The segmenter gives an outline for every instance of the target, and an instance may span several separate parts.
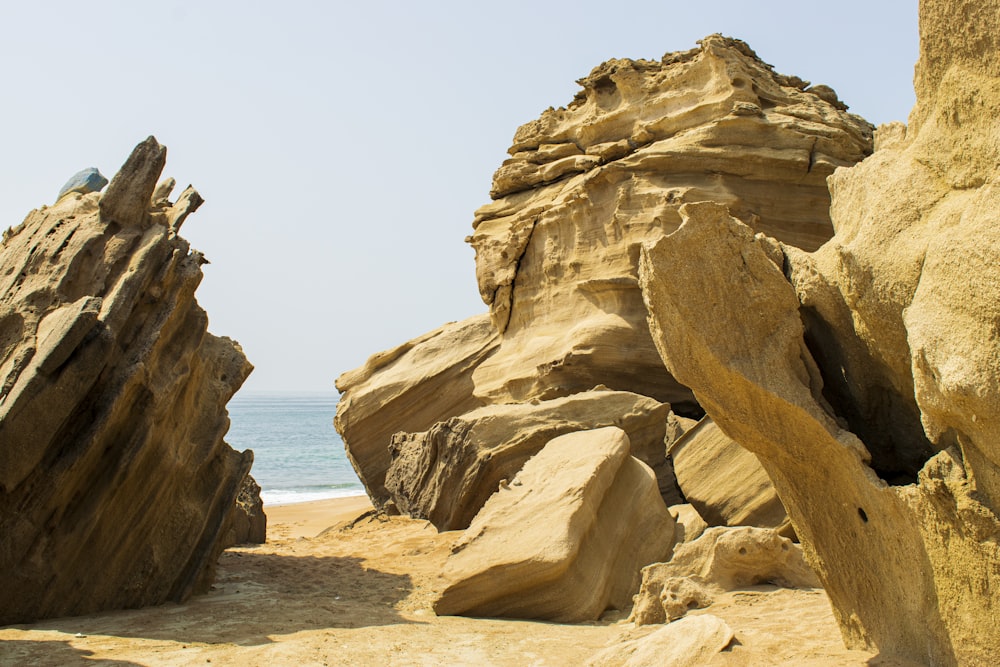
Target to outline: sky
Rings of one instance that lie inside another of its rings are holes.
[[[195,186],[207,201],[181,231],[210,261],[197,297],[209,315],[211,332],[238,340],[256,369],[244,386],[247,391],[332,391],[336,376],[364,363],[367,357],[438,327],[486,311],[476,286],[473,250],[465,243],[476,209],[489,202],[489,186],[518,126],[572,100],[579,79],[608,58],[659,59],[664,53],[694,48],[698,39],[716,32],[743,39],[776,71],[833,87],[854,112],[877,124],[906,118],[914,102],[912,80],[918,45],[916,0],[814,2],[757,0],[594,2],[589,0],[480,2],[328,1],[77,2],[5,2],[0,10],[1,109],[0,120],[0,229],[19,224],[31,209],[50,203],[72,174],[92,165],[111,178],[136,144],[152,134],[169,149],[165,175]]]

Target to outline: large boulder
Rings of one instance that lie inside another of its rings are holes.
[[[502,337],[499,350],[473,373],[477,395],[490,402],[514,402],[572,394],[600,384],[657,398],[685,414],[698,412],[689,391],[666,372],[650,337],[636,276],[640,244],[669,234],[680,222],[678,207],[686,202],[708,200],[724,203],[743,221],[784,241],[812,251],[832,235],[826,179],[837,166],[853,164],[871,152],[871,125],[848,113],[830,89],[776,73],[744,43],[713,34],[691,51],[667,54],[661,61],[610,60],[579,81],[582,89],[566,108],[551,109],[517,130],[508,158],[494,176],[493,201],[477,211],[470,243],[475,248],[478,288]]]
[[[686,500],[710,526],[753,526],[777,529],[788,537],[793,535],[786,512],[766,472],[753,454],[728,437],[715,425],[710,416],[706,416],[674,442],[668,450],[678,485]]]
[[[498,336],[487,315],[482,315],[446,325],[388,351],[375,354],[360,368],[342,374],[335,382],[342,395],[338,401],[335,425],[344,443],[348,457],[372,500],[380,505],[390,498],[385,486],[385,476],[391,462],[389,446],[392,435],[397,432],[421,432],[439,422],[481,406],[483,402],[474,396],[472,373],[476,366],[496,350]]]
[[[611,427],[568,434],[553,439],[489,500],[453,548],[443,570],[444,590],[433,606],[437,614],[541,619],[568,622],[595,620],[608,608],[625,609],[638,588],[640,567],[666,557],[673,545],[674,523],[659,494],[652,471],[631,454],[627,435],[621,429]]]
[[[398,508],[414,517],[429,520],[440,530],[465,529],[501,483],[514,477],[528,459],[538,453],[552,439],[563,434],[614,425],[625,431],[631,444],[631,454],[653,468],[664,485],[672,484],[672,476],[663,449],[665,422],[670,406],[637,394],[604,390],[596,390],[562,398],[525,404],[486,406],[439,423],[422,433],[398,433],[392,439],[392,462],[385,483]]]
[[[102,196],[99,192],[65,194],[55,205],[31,212],[22,224],[5,232],[0,250],[0,568],[5,574],[5,594],[0,597],[0,624],[182,600],[210,585],[215,560],[224,545],[226,523],[252,461],[252,452],[235,452],[222,440],[230,423],[224,406],[252,369],[236,342],[206,333],[207,317],[194,298],[205,260],[175,233],[181,210],[165,199],[151,204],[151,197],[165,160],[165,149],[151,137],[138,146]],[[177,205],[190,213],[191,196]]]

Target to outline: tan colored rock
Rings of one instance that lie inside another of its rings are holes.
[[[607,608],[626,609],[639,583],[639,569],[644,565],[667,556],[673,543],[674,523],[660,497],[652,471],[629,453],[628,436],[621,429],[609,427],[564,435],[550,441],[539,454],[529,460],[514,479],[492,496],[453,548],[443,573],[445,588],[434,606],[437,614],[544,619],[565,622],[596,620]]]
[[[695,540],[709,527],[707,523],[698,513],[696,509],[690,504],[678,504],[673,505],[668,508],[676,523],[675,543],[678,544]]]
[[[210,585],[215,561],[225,542],[226,523],[253,459],[252,452],[235,452],[222,440],[229,424],[225,404],[252,370],[237,342],[207,334],[207,317],[194,298],[204,258],[168,228],[174,205],[164,199],[151,206],[150,199],[165,158],[165,149],[151,137],[136,148],[103,196],[98,193],[64,195],[56,205],[31,212],[20,226],[7,231],[0,247],[0,569],[7,574],[0,602],[0,624],[183,600]]]
[[[261,487],[251,475],[247,475],[241,486],[232,511],[227,521],[227,525],[223,530],[223,543],[227,546],[246,544],[264,544],[266,540],[267,519],[260,496]]]
[[[742,526],[733,528],[711,527],[695,540],[677,545],[669,562],[653,564],[643,568],[641,589],[637,596],[630,620],[638,625],[669,622],[682,617],[691,609],[710,606],[714,594],[766,583],[788,588],[819,587],[819,581],[804,560],[801,548],[773,530]]]
[[[652,329],[666,363],[677,378],[691,386],[702,405],[724,431],[756,454],[775,485],[810,559],[828,593],[848,644],[876,647],[885,655],[940,664],[975,664],[991,654],[997,643],[989,621],[996,609],[994,596],[975,592],[993,590],[1000,554],[988,545],[1000,535],[1000,527],[984,493],[973,495],[969,459],[954,448],[936,455],[923,467],[919,485],[891,487],[868,465],[873,461],[863,442],[840,425],[846,422],[825,398],[824,375],[807,348],[797,294],[758,237],[717,204],[705,203],[681,208],[686,222],[673,235],[646,249],[642,262],[642,282]],[[704,291],[696,299],[678,286],[696,275]],[[854,274],[854,289],[867,293],[866,274]],[[894,343],[887,334],[886,349]]]
[[[650,338],[637,283],[639,245],[669,233],[679,224],[678,207],[685,202],[711,200],[724,203],[745,222],[786,242],[813,250],[831,235],[825,179],[838,166],[855,163],[871,151],[871,127],[861,119],[844,112],[830,90],[805,91],[806,82],[776,74],[742,42],[717,36],[707,37],[696,50],[664,56],[662,62],[611,60],[580,81],[583,89],[568,107],[550,110],[518,130],[508,159],[494,177],[493,202],[477,211],[471,243],[475,250],[479,290],[502,337],[499,351],[475,370],[476,395],[488,402],[515,402],[577,393],[599,384],[655,397],[685,414],[698,412],[689,392],[666,372]]]
[[[483,402],[474,396],[472,373],[476,366],[496,350],[498,338],[488,316],[484,315],[447,325],[390,350],[373,355],[363,367],[342,374],[335,382],[342,395],[338,402],[335,426],[345,444],[347,455],[372,500],[379,506],[389,498],[385,485],[385,476],[391,462],[389,449],[391,438],[397,432],[422,432],[435,424],[481,406]]]
[[[710,526],[753,526],[776,529],[787,537],[794,536],[786,512],[767,474],[755,456],[728,437],[706,416],[674,442],[668,451],[679,486],[685,498]]]
[[[586,663],[588,667],[647,667],[653,665],[660,667],[701,667],[711,663],[712,659],[731,644],[736,636],[733,629],[721,619],[708,613],[681,619],[663,627],[648,635],[612,646],[599,653]]]
[[[595,390],[562,398],[525,404],[486,406],[436,424],[423,433],[399,433],[392,437],[392,463],[386,478],[386,486],[398,509],[416,518],[428,519],[440,530],[465,529],[495,491],[514,477],[529,458],[537,454],[551,440],[560,435],[615,425],[627,433],[631,448],[630,453],[651,467],[665,486],[673,481],[662,446],[666,416],[671,407],[649,398],[626,392]]]

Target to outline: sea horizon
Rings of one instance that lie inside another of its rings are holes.
[[[254,390],[239,391],[228,404],[231,426],[224,440],[235,449],[254,451],[254,463],[250,473],[261,487],[261,496],[265,507],[352,496],[364,495],[365,491],[346,456],[343,443],[332,424],[340,394],[335,390]]]

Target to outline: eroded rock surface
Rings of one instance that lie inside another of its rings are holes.
[[[706,529],[696,540],[677,545],[671,559],[664,563],[656,563],[643,568],[641,588],[637,596],[630,620],[639,625],[669,622],[682,617],[690,610],[709,606],[717,593],[766,583],[790,588],[819,586],[819,580],[806,563],[800,547],[773,530],[744,526],[732,528],[715,527]]]
[[[853,164],[871,152],[871,126],[845,109],[829,89],[808,89],[805,81],[777,74],[740,41],[714,35],[689,52],[667,54],[662,61],[610,60],[579,81],[583,89],[568,107],[549,110],[517,131],[509,158],[494,176],[493,202],[477,211],[471,243],[475,250],[479,290],[502,337],[499,351],[475,370],[476,394],[494,403],[567,395],[601,384],[654,397],[687,414],[694,409],[690,393],[666,372],[649,335],[637,282],[639,245],[669,233],[680,223],[677,207],[686,202],[708,200],[724,203],[747,224],[810,251],[831,236],[825,179],[838,166]]]
[[[786,512],[767,474],[754,455],[728,437],[706,416],[674,442],[668,450],[677,482],[686,500],[710,526],[753,526],[777,529],[788,537],[794,536]]]
[[[756,454],[768,472],[827,591],[847,641],[922,664],[986,664],[1000,649],[995,627],[1000,586],[1000,484],[1000,372],[996,326],[1000,318],[1000,221],[997,214],[1000,119],[1000,2],[922,0],[920,9],[921,53],[916,79],[917,105],[905,130],[898,125],[883,129],[878,151],[858,167],[836,173],[830,180],[836,237],[811,255],[785,246],[775,262],[774,247],[720,209],[706,203],[686,209],[686,225],[643,255],[642,284],[658,346],[673,375],[693,388],[703,406],[725,432]],[[676,288],[677,275],[697,276],[713,307]]]
[[[679,205],[708,199],[725,203],[744,221],[789,243],[811,250],[831,236],[825,178],[839,165],[853,164],[872,151],[872,126],[847,111],[830,89],[776,73],[741,41],[713,35],[689,52],[667,54],[660,62],[611,60],[580,80],[582,90],[568,107],[550,110],[518,129],[508,159],[495,174],[492,203],[477,211],[470,243],[476,251],[476,277],[490,315],[450,325],[374,357],[362,368],[343,374],[337,381],[341,396],[336,423],[352,462],[376,505],[389,500],[384,478],[390,465],[390,439],[397,432],[418,433],[481,406],[556,399],[602,387],[640,394],[671,405],[676,414],[697,418],[703,414],[690,391],[668,373],[650,336],[637,277],[641,243],[669,234],[680,223]]]
[[[236,342],[207,333],[207,316],[194,299],[204,259],[176,234],[178,210],[164,198],[153,206],[150,199],[165,160],[165,149],[151,137],[136,148],[105,193],[66,193],[56,205],[31,212],[22,224],[6,232],[0,250],[0,570],[6,573],[4,595],[0,596],[0,624],[181,600],[209,585],[215,561],[223,545],[225,523],[252,462],[252,452],[234,452],[222,439],[229,425],[225,405],[252,369]]]
[[[630,453],[660,473],[659,485],[669,486],[673,482],[663,449],[665,423],[670,407],[649,398],[626,392],[597,390],[548,401],[523,404],[486,406],[437,424],[426,432],[413,434],[399,433],[392,438],[393,461],[385,483],[397,507],[415,517],[429,520],[440,530],[465,529],[501,484],[513,479],[528,459],[536,454],[552,439],[563,434],[614,425],[625,431],[631,445]]]
[[[363,367],[343,374],[336,379],[336,387],[342,394],[338,402],[335,425],[345,444],[347,454],[369,495],[376,504],[383,504],[390,497],[385,488],[385,476],[391,463],[389,447],[392,435],[397,432],[422,432],[435,424],[481,406],[483,402],[474,396],[472,373],[476,366],[496,350],[498,337],[487,316],[482,315],[457,323],[451,323],[390,350],[373,355]]]
[[[492,496],[454,547],[443,572],[445,587],[434,607],[437,614],[544,619],[567,622],[595,620],[608,608],[626,609],[639,583],[639,568],[667,556],[674,541],[674,523],[660,497],[652,470],[631,455],[627,434],[616,426],[564,435],[550,441],[541,452],[528,461],[514,479]]]

